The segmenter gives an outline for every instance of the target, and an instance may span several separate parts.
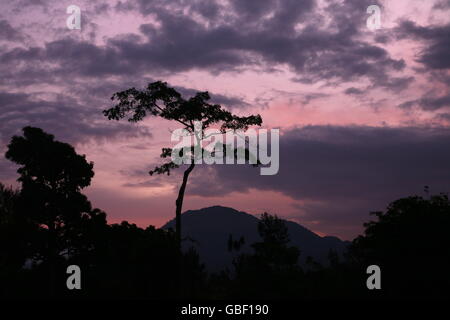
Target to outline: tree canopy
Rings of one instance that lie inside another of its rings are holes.
[[[109,120],[119,120],[125,118],[131,122],[137,122],[142,120],[147,116],[157,116],[167,120],[173,120],[182,125],[184,130],[195,138],[195,143],[180,150],[174,150],[167,148],[162,149],[161,158],[167,158],[172,157],[172,152],[188,154],[189,166],[184,172],[176,201],[176,233],[180,250],[181,248],[181,215],[184,196],[189,176],[195,166],[198,155],[193,151],[197,148],[201,150],[202,155],[204,150],[200,136],[204,136],[204,131],[212,125],[220,125],[220,132],[224,133],[230,130],[246,130],[253,125],[261,126],[262,120],[260,115],[238,116],[224,109],[221,105],[210,103],[210,96],[208,92],[198,92],[192,97],[186,99],[174,88],[168,86],[165,82],[158,81],[149,84],[145,89],[140,90],[133,87],[116,93],[110,98],[116,105],[102,112]],[[171,170],[178,168],[179,164],[171,160],[148,172],[151,174],[170,174]],[[251,156],[248,151],[243,153],[247,159]],[[237,149],[231,152],[237,156]],[[227,149],[224,144],[222,150]]]

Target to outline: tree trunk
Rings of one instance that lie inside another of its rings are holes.
[[[176,239],[178,248],[181,252],[181,217],[183,201],[188,178],[190,173],[191,173],[195,166],[194,162],[190,164],[190,166],[186,170],[183,175],[183,180],[179,190],[178,196],[176,202]]]
[[[189,175],[196,165],[193,161],[183,175],[183,179],[178,195],[176,202],[176,232],[177,254],[178,281],[178,292],[179,298],[183,298],[183,292],[182,288],[183,288],[182,282],[183,278],[182,274],[183,272],[182,264],[181,231],[181,217],[182,207],[184,196],[185,191]]]

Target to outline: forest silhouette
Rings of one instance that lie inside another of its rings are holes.
[[[251,298],[256,299],[335,298],[379,299],[388,298],[448,298],[450,282],[448,272],[450,265],[450,202],[446,194],[407,197],[392,202],[384,212],[373,212],[374,220],[365,224],[364,234],[353,240],[343,258],[330,250],[328,265],[322,265],[310,259],[305,267],[297,263],[302,249],[291,245],[287,228],[283,220],[267,212],[261,215],[258,226],[261,241],[251,244],[252,252],[239,253],[240,248],[246,239],[228,239],[222,246],[238,253],[231,269],[212,273],[207,271],[195,249],[181,250],[180,222],[175,230],[160,229],[150,226],[144,229],[126,221],[119,224],[108,224],[106,213],[92,206],[82,190],[89,186],[94,175],[94,165],[70,145],[56,140],[54,136],[36,127],[24,127],[22,136],[13,136],[4,157],[18,165],[20,189],[14,189],[0,183],[0,298],[84,298],[209,299]],[[131,121],[139,121],[147,112],[191,125],[191,121],[200,118],[205,125],[222,122],[223,128],[234,129],[262,124],[259,116],[237,117],[221,109],[219,105],[208,104],[209,94],[201,93],[186,101],[176,92],[160,82],[149,85],[146,93],[131,89],[115,95],[119,100],[119,106],[104,112],[111,119],[121,119],[131,112]],[[79,265],[82,271],[82,290],[68,290],[66,286],[68,265]],[[378,265],[382,271],[382,290],[368,290],[366,269],[370,265]],[[181,216],[183,189],[176,202],[176,217]],[[159,168],[157,173],[166,173],[175,167],[171,164]],[[154,102],[159,99],[165,103],[163,110]],[[170,156],[170,149],[162,153],[163,158]],[[186,186],[186,171],[182,185]]]

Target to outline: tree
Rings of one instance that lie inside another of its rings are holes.
[[[33,240],[33,259],[49,266],[50,280],[50,292],[54,291],[55,271],[56,265],[64,258],[75,254],[80,247],[80,240],[86,228],[86,220],[91,221],[106,223],[104,214],[98,210],[92,210],[90,202],[80,191],[90,184],[91,179],[94,175],[92,162],[87,162],[84,155],[78,155],[71,145],[54,140],[54,136],[46,133],[41,128],[25,127],[23,131],[23,136],[14,136],[8,146],[6,158],[20,165],[17,171],[20,176],[18,180],[22,186],[15,214],[20,217],[24,217],[40,228],[40,235]]]
[[[391,203],[385,212],[373,212],[378,221],[372,221],[365,224],[365,233],[354,240],[351,247],[352,256],[364,269],[373,264],[377,265],[381,268],[383,293],[397,297],[416,296],[448,296],[448,290],[450,283],[448,272],[450,265],[450,236],[448,231],[450,227],[450,202],[446,194],[432,196],[428,199],[416,196],[399,199]]]
[[[131,122],[137,122],[143,120],[147,115],[160,117],[164,119],[176,121],[191,135],[195,138],[195,146],[190,146],[180,151],[183,155],[189,157],[189,165],[184,172],[176,201],[176,236],[179,250],[181,250],[181,215],[184,196],[188,179],[196,164],[196,154],[193,149],[201,149],[201,153],[207,151],[203,149],[199,136],[203,136],[205,130],[214,125],[220,125],[220,131],[223,135],[226,131],[247,130],[249,126],[256,125],[261,126],[262,120],[258,114],[245,117],[234,115],[217,104],[209,104],[210,96],[208,92],[199,92],[193,97],[185,99],[174,88],[168,87],[167,83],[160,81],[148,84],[147,89],[139,90],[134,87],[114,94],[110,99],[117,102],[115,106],[102,112],[110,119],[119,120],[126,117]],[[165,174],[169,175],[171,170],[180,167],[175,162],[170,161],[148,172],[150,175],[157,174]],[[180,152],[169,148],[162,148],[161,158],[168,158],[172,156],[172,152]],[[246,158],[250,156],[247,150],[245,154]],[[237,155],[237,149],[232,152]],[[196,123],[200,124],[197,128]]]
[[[30,223],[26,217],[18,215],[16,211],[20,198],[20,192],[9,187],[6,187],[0,182],[0,275],[11,275],[21,269],[30,253],[30,242],[27,240],[34,237],[38,228],[36,224]]]
[[[255,243],[251,246],[255,249],[255,255],[262,261],[272,268],[282,269],[296,266],[300,252],[298,248],[294,246],[288,246],[290,239],[286,223],[275,215],[271,215],[267,213],[263,213],[259,222],[258,223],[258,232],[263,241]]]
[[[297,247],[289,245],[290,240],[288,230],[286,223],[275,215],[262,214],[257,227],[261,241],[252,244],[253,253],[243,253],[234,259],[233,263],[235,270],[235,277],[231,290],[232,297],[253,298],[269,298],[292,297],[301,294],[303,283],[303,272],[301,268],[298,264],[298,259],[300,255],[300,251]]]

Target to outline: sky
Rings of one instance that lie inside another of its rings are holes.
[[[321,235],[333,235],[349,241],[363,232],[363,223],[372,219],[369,212],[383,210],[392,201],[408,195],[424,195],[424,185],[430,186],[431,193],[449,192],[450,186],[450,0],[438,0],[179,0],[82,1],[17,0],[0,2],[0,154],[4,155],[11,137],[27,125],[40,127],[61,141],[70,143],[94,165],[95,175],[90,186],[83,191],[95,206],[105,211],[110,222],[125,220],[144,226],[151,224],[159,226],[173,218],[182,169],[169,176],[149,176],[148,171],[164,161],[158,157],[162,147],[172,147],[171,132],[179,125],[159,118],[149,118],[139,123],[106,120],[101,111],[113,106],[112,93],[133,87],[143,88],[151,82],[162,79],[188,97],[199,91],[208,91],[214,102],[239,115],[261,114],[264,128],[280,128],[280,167],[277,175],[261,176],[259,170],[243,165],[204,165],[196,167],[190,178],[184,203],[185,210],[217,205],[227,206],[256,215],[266,212],[297,222]],[[17,187],[17,167],[2,156],[0,160],[0,182]],[[80,7],[81,29],[69,29],[67,9],[71,4]],[[380,28],[369,28],[367,21],[373,15],[366,10],[371,4],[380,7]]]

